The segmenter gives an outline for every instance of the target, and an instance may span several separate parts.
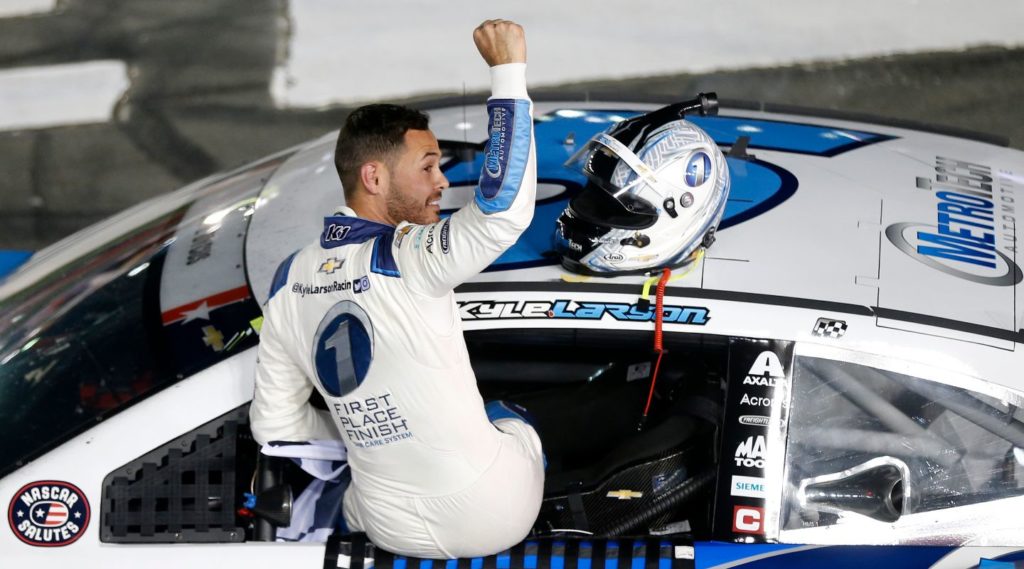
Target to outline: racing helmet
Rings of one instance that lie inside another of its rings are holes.
[[[657,268],[683,266],[699,247],[710,247],[724,211],[730,186],[730,179],[725,157],[715,143],[702,129],[680,117],[680,113],[666,113],[667,108],[625,121],[594,137],[565,163],[566,167],[583,174],[587,181],[583,190],[572,199],[557,221],[556,248],[566,269],[582,274],[603,275],[642,273]]]

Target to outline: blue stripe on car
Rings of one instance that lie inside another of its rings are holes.
[[[32,256],[32,252],[26,251],[16,251],[10,250],[8,251],[0,251],[0,278],[12,272],[25,262]]]
[[[581,541],[579,549],[579,553],[577,559],[577,569],[591,569],[592,544],[588,541]],[[586,549],[586,554],[583,553]]]
[[[564,554],[557,554],[553,553],[550,562],[550,569],[564,569],[565,561]],[[552,544],[552,551],[560,551],[564,552],[565,548],[565,542],[556,540]]]
[[[640,540],[635,540],[633,544],[632,553],[631,569],[644,569],[646,562],[645,556],[646,552],[646,547],[644,541]]]
[[[906,569],[927,569],[955,548],[951,547],[935,546],[901,546],[891,547],[869,546],[821,546],[770,544],[740,544],[721,542],[695,542],[695,565],[697,569],[706,569],[722,565],[758,569],[796,569],[828,567],[832,569],[861,569],[866,566],[883,567],[898,567]]]
[[[609,540],[605,547],[605,564],[604,569],[618,569],[618,553],[619,545],[616,540]]]
[[[662,541],[659,545],[659,554],[658,569],[671,569],[674,556],[674,548],[670,542]]]

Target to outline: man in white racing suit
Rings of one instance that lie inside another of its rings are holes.
[[[493,19],[474,30],[476,46],[491,69],[492,95],[488,102],[489,133],[479,185],[472,201],[445,220],[440,220],[440,195],[449,183],[440,170],[441,150],[422,113],[393,105],[373,105],[353,111],[339,137],[336,159],[348,206],[325,220],[320,240],[291,255],[278,269],[264,313],[254,399],[250,411],[252,431],[259,443],[342,438],[347,447],[352,479],[343,499],[344,522],[351,531],[365,531],[375,544],[396,553],[427,558],[473,557],[496,553],[522,541],[535,521],[543,494],[543,457],[539,437],[525,419],[505,405],[484,405],[471,367],[452,288],[484,269],[517,240],[532,220],[537,183],[531,105],[525,86],[526,44],[520,25]],[[330,418],[308,405],[312,388],[324,395]]]

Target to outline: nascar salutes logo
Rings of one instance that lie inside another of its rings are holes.
[[[643,322],[655,320],[655,308],[642,310],[635,304],[598,302],[578,302],[570,300],[557,300],[553,301],[459,301],[459,307],[462,320],[526,319],[567,319],[600,320],[607,316],[620,321],[638,321]],[[673,306],[663,306],[664,322],[700,325],[705,325],[710,318],[708,309],[703,307]]]
[[[902,252],[930,267],[956,277],[981,284],[1000,286],[1012,286],[1022,281],[1024,274],[1018,265],[998,248],[1001,240],[1004,250],[1016,253],[1015,222],[1015,188],[1009,175],[994,176],[991,167],[950,158],[936,157],[934,181],[928,178],[917,178],[918,189],[934,192],[936,217],[936,225],[903,222],[892,224],[885,229],[887,239]]]
[[[33,546],[52,547],[64,546],[74,542],[81,537],[88,525],[90,516],[89,504],[83,492],[71,483],[59,481],[40,481],[25,485],[14,496],[10,502],[8,516],[11,529],[22,542]]]

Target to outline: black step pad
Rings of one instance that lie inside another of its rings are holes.
[[[392,554],[366,542],[365,537],[357,534],[343,538],[333,537],[327,545],[325,568],[333,566],[342,569],[367,569],[371,560],[375,569],[686,569],[693,568],[692,541],[686,539],[649,537],[612,539],[594,538],[547,538],[529,539],[493,556],[444,560],[421,559]]]

